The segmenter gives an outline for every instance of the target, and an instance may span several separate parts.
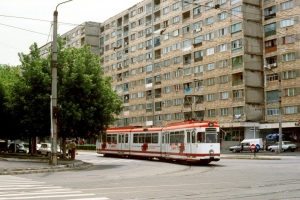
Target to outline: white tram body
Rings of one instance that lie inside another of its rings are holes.
[[[220,142],[219,130],[220,132],[219,124],[215,121],[186,121],[184,122],[173,123],[162,127],[143,128],[131,126],[127,127],[109,128],[106,133],[100,137],[96,144],[97,153],[107,155],[130,157],[137,157],[152,158],[176,160],[181,160],[189,162],[199,162],[208,163],[212,161],[220,161]]]

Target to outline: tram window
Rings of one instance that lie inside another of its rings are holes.
[[[197,135],[197,139],[198,143],[202,143],[205,142],[204,140],[205,136],[205,133],[201,132],[198,132]]]
[[[217,142],[217,134],[213,133],[209,134],[207,132],[206,137],[206,143],[213,143]]]
[[[173,143],[183,143],[184,141],[184,131],[179,131],[181,132],[171,132],[170,135],[170,142]]]
[[[151,133],[146,133],[145,142],[146,143],[151,143]]]
[[[110,142],[114,143],[117,143],[117,135],[112,135],[111,139],[113,140]]]
[[[145,134],[139,134],[139,143],[144,143],[145,139]]]
[[[125,143],[128,143],[128,134],[125,134]]]
[[[188,132],[187,133],[187,143],[190,143],[190,134],[192,133]]]
[[[195,143],[196,140],[194,139],[196,138],[195,135],[195,131],[193,131],[192,134],[192,143]]]
[[[134,134],[133,137],[133,143],[138,143],[138,137],[139,139],[138,135],[139,136],[138,134]]]
[[[152,133],[152,143],[158,143],[158,133]]]
[[[107,134],[107,141],[108,143],[111,142],[111,134]]]
[[[119,143],[123,143],[122,139],[122,135],[119,135],[118,141]]]

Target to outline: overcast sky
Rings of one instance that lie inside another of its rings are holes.
[[[53,13],[57,4],[58,4],[67,0],[0,0],[0,64],[19,65],[18,52],[29,53],[29,48],[35,41],[40,47],[53,39],[48,37],[53,19]],[[102,22],[111,17],[129,8],[142,0],[71,0],[73,1],[60,5],[58,8],[58,22],[68,23],[78,25],[86,21]],[[61,35],[75,27],[74,25],[59,24],[57,33]],[[27,19],[21,19],[24,18],[31,18],[31,20]]]

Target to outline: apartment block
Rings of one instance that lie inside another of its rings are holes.
[[[95,54],[99,55],[99,39],[100,23],[94,22],[92,22],[88,21],[90,22],[85,22],[77,26],[71,30],[65,33],[61,36],[66,42],[65,46],[66,48],[71,47],[79,48],[86,44],[87,45],[91,47],[91,51]],[[46,57],[49,53],[49,49],[52,48],[52,41],[51,41],[40,47],[40,55],[44,57]]]
[[[300,89],[298,85],[300,73],[298,67],[300,63],[299,43],[300,33],[299,23],[300,1],[295,0],[145,0],[120,13],[89,29],[86,24],[79,26],[63,35],[67,42],[66,47],[79,47],[85,43],[91,45],[94,53],[100,56],[105,75],[113,78],[112,86],[124,103],[124,109],[113,126],[163,126],[169,123],[182,121],[190,119],[203,120],[217,120],[221,126],[222,149],[234,144],[244,138],[263,137],[271,133],[278,133],[280,123],[286,139],[299,130],[299,120]]]

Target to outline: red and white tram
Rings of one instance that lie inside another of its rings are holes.
[[[144,128],[131,126],[114,128],[109,128],[105,134],[97,141],[96,145],[97,153],[107,155],[111,155],[127,157],[137,157],[179,160],[189,162],[200,162],[206,164],[210,163],[212,161],[220,161],[220,145],[219,130],[220,132],[219,124],[215,121],[186,121],[184,122],[173,123],[162,127],[158,127]]]

